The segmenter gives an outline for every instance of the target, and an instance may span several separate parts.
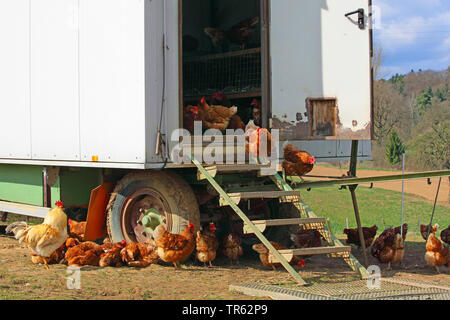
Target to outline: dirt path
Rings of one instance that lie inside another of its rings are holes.
[[[405,182],[405,192],[408,193],[420,196],[432,202],[434,202],[436,194],[439,178],[431,178],[432,184],[428,186],[427,179],[409,180]],[[344,168],[343,169],[326,167],[324,166],[316,166],[310,175],[331,176],[341,176],[347,173],[348,169]],[[443,177],[438,200],[439,205],[450,207],[450,189],[448,177]],[[402,172],[367,170],[357,170],[357,176],[361,178],[368,177],[398,174]],[[382,182],[374,183],[374,187],[401,192],[402,190],[402,181],[395,181],[393,182]],[[362,184],[368,186],[371,184]],[[407,173],[413,173],[412,171]]]

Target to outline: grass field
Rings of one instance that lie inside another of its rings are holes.
[[[346,229],[346,218],[348,218],[350,228],[356,228],[356,222],[350,192],[347,190],[339,190],[335,187],[325,188],[314,189],[310,192],[302,191],[302,195],[303,199],[319,217],[326,217],[331,219],[333,232],[338,236],[342,236],[344,227]],[[365,187],[359,187],[356,191],[361,218],[363,226],[372,226],[377,223],[379,230],[383,229],[382,218],[384,218],[387,227],[393,225],[398,227],[401,223],[401,193],[382,189],[372,189]],[[433,208],[433,205],[427,201],[415,195],[406,194],[404,204],[404,222],[409,224],[408,238],[415,239],[421,238],[418,228],[418,218],[420,217],[421,224],[428,224],[430,220]],[[450,215],[449,208],[437,205],[433,223],[438,223],[442,229],[450,225]]]

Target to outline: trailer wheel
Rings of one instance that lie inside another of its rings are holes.
[[[190,186],[177,174],[167,171],[146,171],[144,172],[133,172],[125,176],[116,186],[111,196],[107,209],[107,231],[110,238],[113,242],[119,242],[123,240],[130,242],[146,242],[152,237],[153,231],[161,222],[166,225],[169,232],[174,233],[181,233],[191,221],[198,231],[200,224],[200,214],[196,198]]]

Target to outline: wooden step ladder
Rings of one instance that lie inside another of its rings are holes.
[[[327,254],[331,257],[341,257],[363,278],[367,278],[369,275],[367,271],[350,253],[351,249],[350,246],[344,246],[331,232],[331,228],[326,226],[327,220],[316,216],[306,205],[302,203],[300,196],[300,192],[294,190],[288,185],[283,180],[279,174],[277,174],[271,178],[275,184],[279,189],[279,191],[246,192],[232,193],[227,193],[217,182],[214,178],[218,172],[217,167],[203,167],[194,157],[190,155],[191,160],[198,170],[197,178],[200,180],[207,180],[210,184],[220,195],[220,206],[230,206],[244,222],[244,232],[253,234],[269,249],[269,261],[272,263],[280,263],[297,282],[301,285],[307,284],[289,263],[294,256],[307,256],[312,255]],[[302,225],[304,229],[317,229],[331,246],[325,247],[288,250],[277,250],[263,234],[267,227],[286,226],[291,225]],[[302,216],[306,218],[266,220],[251,221],[239,207],[239,202],[243,199],[259,199],[257,198],[274,199],[279,198],[281,202],[292,202]]]

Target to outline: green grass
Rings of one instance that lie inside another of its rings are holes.
[[[302,197],[304,202],[320,217],[330,218],[333,231],[338,237],[342,237],[344,228],[346,228],[346,218],[348,218],[350,228],[356,228],[356,222],[349,190],[339,190],[335,187],[314,189],[310,192],[302,191]],[[360,186],[356,191],[361,220],[363,226],[369,226],[378,225],[379,229],[383,229],[382,218],[384,218],[387,227],[393,225],[398,227],[401,223],[401,192],[392,191],[381,189],[372,189]],[[433,205],[414,195],[406,194],[404,205],[404,222],[409,224],[408,238],[419,238],[420,234],[417,226],[419,215],[421,224],[428,224],[430,220],[433,207]],[[450,225],[450,209],[443,206],[437,206],[433,223],[438,223],[442,229]]]
[[[393,172],[397,172],[402,171],[395,168],[380,168],[372,167],[373,163],[373,161],[360,161],[362,162],[358,162],[357,170],[363,170],[378,171]],[[337,165],[328,163],[320,163],[318,166],[324,167],[337,169],[341,169],[347,171],[348,169],[348,165],[347,163],[342,165],[341,168]]]

